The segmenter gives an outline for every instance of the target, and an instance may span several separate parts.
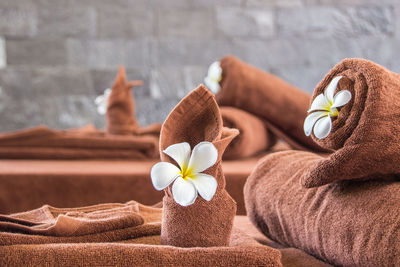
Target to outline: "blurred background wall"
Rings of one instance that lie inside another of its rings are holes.
[[[258,67],[275,74],[309,93],[335,63],[346,57],[364,57],[375,61],[395,71],[400,71],[399,47],[400,43],[400,2],[396,0],[199,0],[0,0],[0,132],[41,124],[56,128],[65,128],[94,123],[99,127],[104,127],[104,117],[97,114],[93,99],[111,85],[120,63],[126,66],[129,79],[144,79],[145,85],[134,89],[137,116],[143,125],[163,120],[179,99],[203,81],[209,64],[227,54],[232,54]]]

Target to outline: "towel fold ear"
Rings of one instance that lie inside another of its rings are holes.
[[[310,99],[310,95],[303,91],[289,84],[277,77],[247,64],[232,56],[226,56],[220,60],[220,65],[222,69],[222,74],[221,81],[219,82],[221,89],[216,95],[217,102],[222,106],[230,106],[241,109],[260,117],[266,121],[268,129],[278,137],[283,139],[295,149],[318,151],[322,152],[325,151],[312,140],[304,135],[303,128],[303,122],[307,114]]]
[[[341,180],[367,179],[372,178],[386,179],[400,174],[400,166],[398,162],[400,155],[400,137],[398,133],[400,129],[400,75],[392,72],[370,61],[362,59],[345,59],[334,67],[317,86],[313,95],[313,100],[322,93],[334,77],[342,76],[335,91],[346,90],[351,92],[351,100],[340,109],[337,118],[333,119],[331,132],[325,139],[319,139],[313,136],[313,140],[324,148],[336,150],[329,157],[320,159],[308,172],[304,174],[301,180],[302,185],[306,187],[315,187]]]
[[[131,134],[137,130],[139,126],[137,121],[135,117],[135,105],[133,97],[131,91],[131,87],[143,85],[143,82],[139,80],[133,81],[127,81],[124,67],[120,66],[117,76],[112,87],[111,93],[108,100],[107,111],[107,132],[114,134]]]
[[[195,247],[228,246],[237,204],[229,195],[225,189],[225,179],[221,165],[221,158],[227,146],[238,133],[236,129],[223,128],[221,115],[217,104],[212,93],[207,90],[204,86],[200,85],[181,101],[168,116],[162,127],[160,142],[161,159],[176,164],[172,159],[163,152],[168,146],[186,141],[192,148],[203,140],[213,143],[218,152],[218,158],[215,164],[203,172],[214,177],[218,184],[215,195],[209,202],[199,196],[192,205],[184,207],[176,203],[169,188],[166,189],[166,194],[164,198],[161,239],[162,244],[184,247]]]

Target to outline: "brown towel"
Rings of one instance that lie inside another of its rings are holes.
[[[309,189],[303,187],[300,183],[301,177],[320,160],[320,156],[309,152],[295,151],[285,151],[268,155],[260,161],[249,177],[244,188],[246,209],[248,216],[257,227],[267,236],[285,246],[296,247],[332,264],[342,266],[400,266],[400,181],[375,180],[365,181],[343,181]]]
[[[215,195],[209,202],[198,196],[194,204],[185,207],[181,206],[174,201],[170,188],[166,189],[166,194],[163,201],[164,205],[161,239],[163,244],[184,247],[228,246],[236,209],[236,204],[225,189],[225,178],[221,166],[221,158],[226,147],[239,132],[235,129],[223,128],[221,115],[213,94],[202,85],[200,85],[181,101],[168,116],[162,127],[160,142],[161,157],[163,161],[175,162],[162,151],[171,145],[183,142],[188,142],[192,148],[202,141],[212,142],[218,150],[218,157],[217,162],[203,173],[211,175],[217,180],[218,186]]]
[[[134,201],[123,204],[104,204],[88,207],[69,209],[59,209],[47,206],[31,211],[17,214],[0,216],[0,266],[111,266],[237,266],[282,266],[280,262],[280,254],[278,250],[260,244],[241,230],[234,229],[229,247],[195,248],[179,248],[160,245],[160,235],[161,209],[142,205]],[[59,222],[63,217],[68,217],[69,221],[65,224]]]
[[[140,128],[135,116],[135,103],[130,89],[135,86],[139,86],[143,84],[143,81],[138,80],[132,81],[127,81],[124,67],[120,66],[117,76],[111,89],[111,93],[108,100],[107,109],[107,132],[111,134],[125,135],[138,134],[153,134],[158,135],[161,128],[161,124],[155,124],[142,128]]]
[[[222,106],[232,106],[246,111],[265,119],[269,130],[287,142],[295,149],[306,149],[316,151],[324,151],[318,145],[309,138],[306,137],[303,131],[303,123],[306,116],[310,100],[310,95],[276,77],[247,64],[232,56],[228,56],[221,59],[222,79],[220,82],[221,90],[216,96],[218,103]]]
[[[333,120],[331,133],[325,139],[318,139],[313,136],[314,141],[325,148],[337,150],[327,158],[315,158],[315,164],[301,177],[301,183],[306,187],[312,187],[319,186],[340,180],[365,179],[373,178],[378,179],[390,178],[396,174],[400,174],[400,166],[398,162],[400,155],[400,122],[400,75],[392,72],[370,61],[361,59],[345,59],[334,67],[317,86],[314,92],[313,98],[322,93],[333,78],[339,76],[343,77],[339,82],[336,92],[343,90],[351,91],[352,100],[340,109],[338,117]]]
[[[235,128],[239,130],[239,134],[231,143],[227,148],[223,156],[223,159],[238,159],[253,156],[258,154],[261,152],[266,151],[276,143],[276,137],[270,132],[267,129],[264,121],[257,117],[245,111],[232,107],[220,107],[220,110],[224,126],[230,128]]]
[[[158,137],[154,135],[132,136],[134,135],[127,136],[109,135],[97,130],[93,127],[86,126],[81,129],[75,129],[63,131],[57,130],[52,130],[44,126],[39,126],[32,128],[13,132],[0,134],[0,158],[13,159],[137,159],[154,158],[158,156]]]

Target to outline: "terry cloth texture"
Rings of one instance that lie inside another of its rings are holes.
[[[123,204],[105,204],[82,208],[66,209],[60,209],[47,206],[28,212],[0,216],[0,265],[5,266],[108,266],[112,265],[125,266],[281,266],[280,252],[270,247],[262,245],[241,230],[235,227],[229,246],[224,247],[196,248],[180,248],[160,245],[161,217],[161,209],[145,206],[133,201]]]
[[[224,127],[239,129],[239,134],[231,143],[228,147],[227,147],[222,159],[237,159],[244,158],[260,154],[261,152],[265,152],[275,144],[277,140],[275,136],[270,133],[267,129],[264,121],[259,118],[258,117],[247,112],[233,107],[220,107],[220,110],[222,117]]]
[[[171,111],[162,127],[160,139],[160,149],[161,159],[176,164],[174,160],[162,152],[171,145],[183,142],[188,142],[192,148],[202,141],[212,142],[218,150],[218,158],[216,164],[203,172],[216,178],[218,185],[215,195],[211,200],[207,201],[200,197],[196,199],[195,203],[186,207],[181,206],[174,201],[170,188],[166,188],[163,203],[163,214],[161,238],[162,244],[184,247],[197,247],[228,246],[234,218],[236,211],[236,203],[224,188],[226,183],[221,164],[222,156],[225,149],[234,137],[238,135],[238,130],[234,129],[223,128],[221,115],[217,104],[212,93],[201,84],[187,96]]]
[[[343,266],[400,266],[400,182],[379,179],[366,181],[341,181],[314,188],[304,188],[300,183],[301,179],[315,164],[321,157],[310,152],[298,151],[284,151],[268,155],[258,163],[254,170],[247,180],[244,190],[247,215],[260,231],[270,238],[285,246],[298,248],[316,257],[334,265]]]
[[[132,135],[128,136],[110,135],[96,129],[90,125],[79,129],[67,130],[63,131],[59,130],[52,130],[44,126],[40,126],[28,129],[7,133],[0,134],[0,158],[5,159],[137,159],[156,158],[158,155],[158,136],[154,135],[148,135],[136,136]]]
[[[154,134],[158,135],[162,124],[154,124],[144,128],[140,128],[135,116],[135,104],[133,96],[130,89],[135,86],[139,86],[143,84],[143,82],[139,80],[133,81],[127,81],[124,67],[120,66],[117,76],[111,89],[111,93],[108,100],[107,109],[107,132],[111,134],[125,135],[148,134]]]
[[[341,180],[378,179],[387,179],[400,174],[400,166],[398,162],[400,155],[400,122],[400,75],[370,61],[362,59],[345,59],[334,67],[317,86],[314,91],[313,98],[324,92],[325,88],[334,77],[339,76],[343,77],[339,82],[336,91],[347,90],[351,92],[352,96],[351,101],[340,109],[338,117],[333,120],[331,133],[325,138],[319,140],[313,136],[314,141],[325,148],[335,150],[328,158],[315,158],[315,164],[301,177],[301,183],[306,187],[315,187]]]
[[[266,121],[267,126],[270,131],[287,142],[295,149],[318,151],[324,150],[311,139],[306,137],[303,131],[303,123],[306,116],[310,101],[310,95],[271,74],[267,73],[247,64],[232,56],[228,56],[221,59],[220,63],[222,70],[222,78],[220,82],[221,90],[216,96],[217,102],[222,106],[232,106],[241,109],[258,116]]]

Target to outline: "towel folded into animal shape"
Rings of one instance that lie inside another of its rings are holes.
[[[222,77],[220,83],[220,91],[216,94],[216,98],[219,105],[224,106],[230,106],[241,109],[260,117],[265,120],[268,130],[278,137],[283,139],[296,149],[318,151],[325,151],[311,139],[306,137],[303,132],[303,123],[306,116],[310,100],[310,95],[291,85],[271,74],[267,73],[247,64],[232,56],[226,56],[220,60],[220,65],[222,69]]]
[[[326,124],[321,129],[329,133],[325,138],[319,139],[313,135],[315,141],[327,148],[337,149],[332,155],[325,156],[303,151],[287,151],[270,154],[261,160],[247,180],[244,191],[247,214],[252,221],[265,235],[282,244],[299,248],[334,265],[347,266],[398,266],[400,262],[400,186],[397,161],[399,154],[397,130],[400,126],[396,111],[400,94],[400,80],[398,75],[369,61],[360,59],[346,59],[334,67],[317,87],[314,93],[314,98],[322,94],[321,99],[328,94],[335,95],[327,88],[333,81],[338,82],[336,92],[347,90],[351,93],[351,99],[339,109],[332,109],[324,115]],[[334,80],[338,75],[343,78]],[[326,105],[334,105],[328,101]]]
[[[223,156],[223,159],[238,159],[253,156],[269,150],[277,141],[276,137],[268,130],[264,121],[258,117],[242,110],[232,107],[222,106],[220,109],[224,127],[239,129],[239,134],[226,149]]]
[[[248,266],[281,266],[280,254],[278,250],[260,244],[244,232],[235,227],[229,246],[223,247],[199,248],[180,248],[160,245],[161,217],[161,209],[142,205],[134,201],[123,204],[102,204],[88,207],[65,209],[54,208],[47,205],[35,210],[11,215],[0,215],[0,266],[40,266],[44,265],[59,266],[104,266],[108,265],[125,266]]]
[[[67,130],[52,130],[44,126],[40,126],[28,129],[7,133],[0,134],[0,158],[7,159],[137,159],[154,158],[158,156],[158,136],[152,135],[127,136],[117,135],[110,135],[96,129],[90,125],[79,129]]]
[[[117,76],[111,89],[111,92],[108,98],[106,115],[107,119],[107,132],[111,134],[127,135],[150,134],[159,134],[161,127],[160,123],[153,124],[143,128],[140,127],[135,115],[135,102],[131,90],[132,87],[142,85],[143,82],[139,80],[131,81],[127,81],[125,69],[122,65],[119,69]]]

